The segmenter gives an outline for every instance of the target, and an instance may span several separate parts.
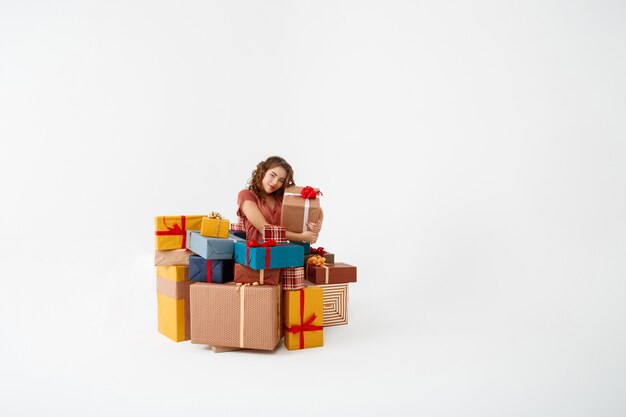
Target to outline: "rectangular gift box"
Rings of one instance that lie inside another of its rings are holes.
[[[285,268],[281,269],[281,281],[283,290],[296,291],[304,288],[305,282],[305,276],[304,267],[295,267],[291,268]]]
[[[162,266],[185,265],[189,265],[189,258],[192,252],[187,249],[177,249],[175,250],[166,250],[162,251],[158,250],[155,251],[155,266]]]
[[[326,263],[334,263],[335,261],[334,254],[332,253],[326,252],[322,255],[320,255],[324,258]],[[305,266],[306,265],[309,258],[313,256],[319,255],[319,254],[315,253],[311,253],[312,254],[305,254],[304,259]]]
[[[221,238],[228,238],[229,234],[229,227],[230,223],[228,219],[205,217],[202,221],[200,233],[203,236]]]
[[[317,197],[313,199],[309,198],[304,198],[300,195],[304,187],[292,186],[286,188],[284,193],[280,225],[293,232],[301,233],[307,230],[306,223],[311,222],[317,222],[321,215],[321,210],[319,197],[320,193],[317,191]]]
[[[302,246],[285,243],[281,243],[274,246],[247,247],[248,244],[244,242],[234,242],[234,258],[235,262],[249,267],[256,270],[264,269],[279,268],[303,266],[304,255]],[[266,265],[267,251],[269,251],[269,266]]]
[[[286,229],[281,226],[276,226],[267,224],[263,226],[263,237],[264,241],[273,240],[276,242],[287,242],[286,235]]]
[[[316,284],[331,284],[353,282],[357,282],[357,267],[344,263],[334,263],[321,266],[306,265],[306,279]]]
[[[324,327],[340,325],[344,325],[348,323],[348,283],[343,283],[339,284],[332,284],[316,285],[323,290],[323,311],[324,318],[323,323]],[[308,286],[313,286],[315,285],[306,280],[305,285]]]
[[[189,303],[190,299],[189,291],[190,283],[187,279],[188,275],[188,266],[162,266],[157,268],[157,285],[158,331],[167,337],[177,342],[189,340],[190,336],[190,307]]]
[[[285,327],[285,345],[288,350],[300,349],[323,346],[323,290],[316,286],[309,286],[297,291],[284,291],[285,313],[284,321]]]
[[[226,259],[222,260],[210,259],[206,259],[197,255],[192,255],[189,259],[189,280],[196,282],[223,283],[233,281],[234,261]]]
[[[183,215],[179,216],[159,216],[155,217],[155,250],[161,250],[186,249],[186,230],[196,230],[200,229],[203,219],[207,215],[192,215],[190,216]]]
[[[247,236],[245,231],[235,231],[231,230],[229,234],[229,238],[234,238],[245,241]]]
[[[268,350],[273,350],[277,345],[282,335],[281,326],[281,292],[279,286],[269,285],[256,285],[227,283],[225,284],[195,283],[190,286],[191,302],[191,343],[225,347],[231,347]]]
[[[196,254],[206,259],[233,259],[233,247],[234,239],[226,239],[202,236],[198,231],[190,230],[187,233],[187,248]]]
[[[239,283],[258,283],[261,285],[279,285],[281,269],[255,270],[239,263],[235,263],[234,268],[234,282]]]

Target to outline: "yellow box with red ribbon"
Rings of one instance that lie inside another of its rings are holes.
[[[315,286],[309,286],[297,291],[285,291],[284,296],[285,312],[284,316],[285,332],[285,337],[284,341],[285,345],[288,350],[295,350],[323,346],[323,317],[324,313],[323,300],[323,292],[322,288]]]
[[[209,216],[202,219],[200,234],[203,236],[221,238],[228,238],[229,235],[230,223],[228,219],[223,219],[219,213],[212,212]]]
[[[200,230],[202,223],[202,219],[208,217],[205,215],[180,215],[178,216],[159,216],[155,217],[155,244],[156,250],[163,250],[186,249],[186,230]]]

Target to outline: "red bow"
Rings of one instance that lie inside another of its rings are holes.
[[[323,247],[318,247],[320,248],[310,248],[311,255],[312,254],[317,254],[322,256],[328,252],[326,251],[325,251]]]
[[[294,325],[287,327],[287,331],[294,334],[300,333],[299,343],[300,345],[300,349],[304,349],[304,332],[307,331],[323,330],[323,326],[313,325],[311,324],[317,317],[315,313],[305,322],[303,322],[304,306],[304,289],[299,290],[300,294],[300,325]]]
[[[301,191],[301,196],[306,199],[315,199],[317,195],[315,189],[310,186],[305,186]]]
[[[181,226],[176,223],[171,227],[167,226],[165,221],[165,217],[162,217],[163,223],[168,230],[166,231],[157,231],[155,232],[157,236],[172,235],[182,235],[182,243],[181,248],[184,249],[186,248],[186,234],[185,230],[186,224],[186,216],[181,216]]]
[[[247,242],[246,253],[246,266],[250,267],[249,252],[251,247],[261,247],[265,248],[266,260],[265,265],[265,269],[269,269],[270,261],[271,256],[270,247],[276,246],[276,240],[268,240],[263,243],[257,241],[251,240]]]

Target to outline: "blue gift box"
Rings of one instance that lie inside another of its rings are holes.
[[[192,255],[189,259],[189,280],[197,282],[222,283],[229,282],[234,280],[234,260],[226,260],[206,259],[197,255]]]
[[[304,255],[309,255],[311,252],[311,246],[310,242],[304,242],[294,241],[290,241],[290,243],[297,245],[301,245],[304,249]]]
[[[248,265],[246,261],[247,242],[240,242],[238,241],[234,243],[234,261],[241,264],[256,270],[266,269],[266,250],[270,250],[270,264],[268,269],[279,268],[296,267],[304,265],[304,251],[303,246],[286,243],[279,243],[275,246],[265,247],[251,247],[249,250],[249,258],[250,264]]]
[[[219,238],[203,236],[196,230],[188,230],[187,232],[186,247],[196,254],[206,259],[233,259],[233,244],[235,240],[234,238]]]

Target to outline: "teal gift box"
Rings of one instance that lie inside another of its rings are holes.
[[[304,266],[304,250],[303,246],[286,243],[277,243],[276,246],[266,246],[252,247],[248,248],[246,242],[238,241],[234,243],[234,261],[238,263],[249,267],[255,270],[281,268]],[[269,267],[266,269],[266,262],[267,252],[265,251],[269,251]],[[246,255],[249,248],[249,265]]]
[[[302,246],[304,250],[304,255],[310,255],[311,253],[311,245],[309,242],[291,241],[290,242],[290,243]]]
[[[196,230],[187,230],[186,248],[206,259],[233,259],[233,245],[235,240],[230,238],[219,238],[203,236]]]

